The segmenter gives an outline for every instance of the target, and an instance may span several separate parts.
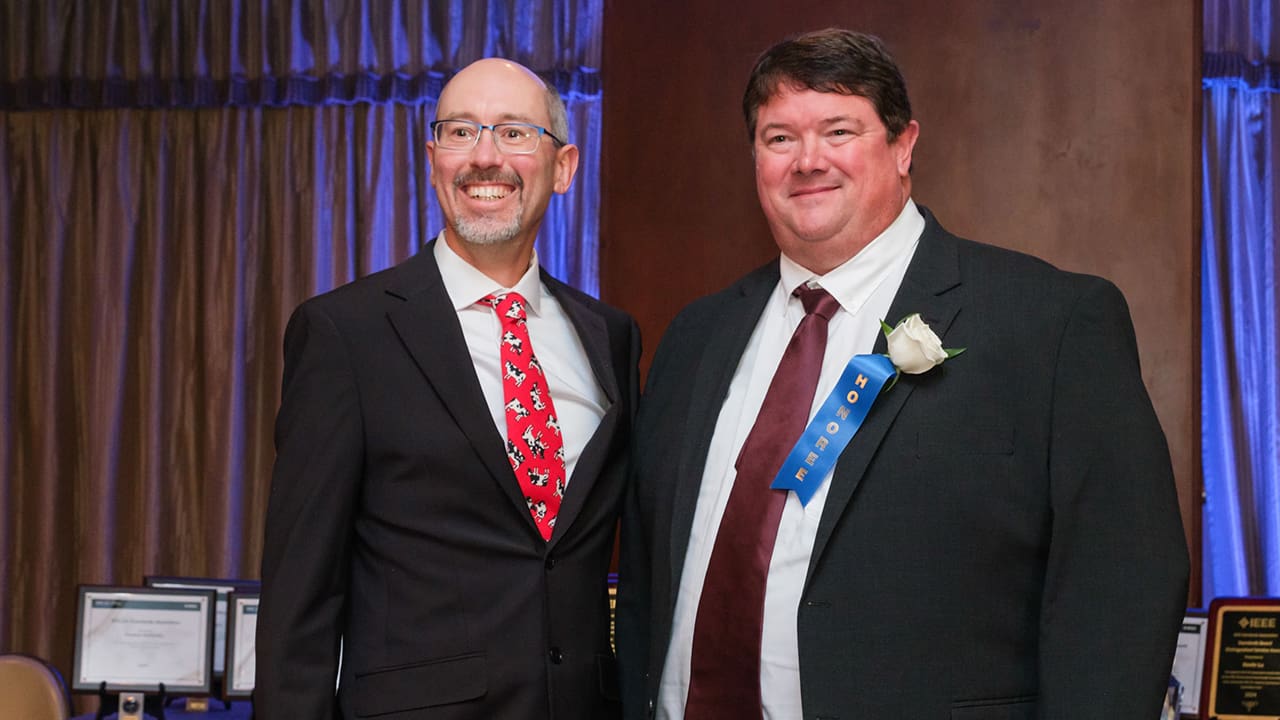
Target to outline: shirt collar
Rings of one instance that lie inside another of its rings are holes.
[[[857,312],[872,295],[879,284],[913,255],[916,244],[925,227],[925,221],[914,202],[909,198],[900,214],[882,233],[850,259],[824,275],[818,276],[784,254],[780,258],[781,288],[789,297],[800,284],[810,282],[821,287],[833,296],[845,311],[852,314]]]
[[[504,287],[467,262],[451,249],[441,231],[436,240],[434,253],[446,291],[455,310],[460,311],[474,305],[489,294],[514,291],[525,297],[527,310],[534,315],[539,315],[543,289],[541,282],[537,252],[533,251],[529,267],[516,284],[511,288]]]

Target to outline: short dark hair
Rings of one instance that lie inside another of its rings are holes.
[[[903,75],[881,40],[875,36],[839,28],[828,28],[791,37],[766,50],[758,59],[749,79],[743,100],[743,110],[749,137],[754,142],[758,109],[776,95],[782,86],[866,97],[871,102],[888,131],[888,141],[893,142],[912,119],[910,104]]]

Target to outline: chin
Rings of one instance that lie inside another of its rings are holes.
[[[455,232],[460,239],[470,245],[485,246],[494,246],[507,244],[515,241],[520,235],[523,229],[519,217],[507,222],[491,221],[482,220],[478,222],[460,218],[453,223]]]
[[[831,227],[818,227],[816,228],[797,228],[792,234],[794,238],[793,243],[800,248],[809,252],[820,250],[824,245],[833,244],[836,233]]]

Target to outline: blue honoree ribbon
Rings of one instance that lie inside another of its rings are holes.
[[[784,462],[771,485],[771,489],[794,490],[802,505],[806,505],[821,486],[834,467],[840,455],[862,424],[887,379],[896,374],[896,369],[885,355],[855,355],[849,362],[832,392],[819,409]]]

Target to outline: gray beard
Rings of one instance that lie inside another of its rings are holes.
[[[523,223],[523,208],[519,208],[512,220],[504,225],[499,225],[497,221],[486,218],[475,220],[463,217],[454,218],[453,226],[460,239],[469,244],[483,246],[501,245],[513,241],[521,231]]]

